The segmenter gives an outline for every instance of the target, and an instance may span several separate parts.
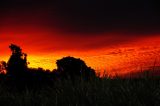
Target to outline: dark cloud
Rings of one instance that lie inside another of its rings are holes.
[[[116,32],[122,31],[126,32],[127,31],[135,33],[155,33],[159,32],[160,24],[160,19],[159,21],[160,16],[158,3],[156,1],[152,0],[96,0],[60,0],[55,0],[53,1],[49,0],[45,1],[39,0],[6,0],[0,2],[1,10],[0,9],[1,16],[1,20],[7,16],[13,17],[17,22],[18,23],[36,25],[43,26],[50,28],[50,29],[55,28],[60,31],[66,33],[98,33],[109,32],[118,31]]]
[[[24,46],[30,44],[27,49],[31,50],[31,48],[38,48],[39,51],[49,51],[55,50],[59,51],[68,50],[79,50],[83,51],[109,47],[114,45],[115,46],[126,43],[135,42],[150,36],[158,35],[160,26],[160,17],[159,6],[157,2],[153,0],[90,0],[57,0],[52,1],[46,0],[47,1],[37,0],[0,0],[0,39],[1,43],[6,46],[10,43],[17,43]]]

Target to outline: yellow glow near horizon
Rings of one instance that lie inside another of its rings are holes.
[[[125,47],[116,49],[112,49],[104,51],[102,52],[104,53],[89,53],[89,55],[84,54],[84,55],[80,53],[79,55],[73,55],[73,57],[80,58],[89,66],[93,68],[98,72],[108,71],[107,72],[107,73],[112,75],[119,74],[125,74],[132,71],[137,71],[141,69],[141,68],[145,69],[147,67],[153,66],[155,59],[156,58],[157,58],[157,62],[156,65],[160,65],[159,63],[160,61],[158,54],[160,50],[160,48],[159,47],[149,46],[145,47],[143,46],[139,47],[135,46],[136,47]],[[60,59],[65,56],[60,55],[56,54],[51,54],[45,55],[47,54],[38,55],[34,55],[30,54],[29,56],[28,54],[28,62],[31,63],[27,66],[34,68],[36,68],[40,67],[46,69],[52,70],[57,68],[56,65],[56,60]],[[8,61],[9,57],[5,56],[6,57],[0,57],[1,60]]]
[[[28,66],[33,68],[37,68],[40,67],[46,69],[52,70],[56,68],[56,64],[55,64],[57,59],[60,57],[51,56],[53,55],[45,56],[46,55],[41,56],[31,55],[32,56],[28,56],[28,60],[29,64]]]
[[[135,44],[131,44],[123,45],[118,47],[110,48],[106,48],[99,50],[89,51],[81,52],[79,51],[75,52],[71,52],[53,53],[55,54],[48,53],[42,54],[32,53],[28,53],[28,62],[31,63],[27,66],[34,68],[36,68],[40,67],[46,69],[52,70],[57,68],[56,65],[56,60],[60,59],[66,56],[72,56],[77,58],[81,58],[82,60],[86,62],[86,64],[96,70],[97,72],[100,71],[100,72],[107,71],[107,73],[112,74],[110,75],[121,74],[125,74],[129,72],[136,71],[140,71],[142,68],[143,70],[154,65],[154,61],[156,60],[156,65],[159,66],[160,66],[160,56],[159,54],[160,50],[160,46],[156,44],[158,44],[160,39],[154,39],[153,38],[152,43],[148,42],[149,40],[146,39],[145,41],[138,43],[137,41]],[[10,55],[6,55],[8,56],[0,56],[0,60],[8,61]]]

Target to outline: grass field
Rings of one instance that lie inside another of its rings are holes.
[[[12,82],[7,83],[4,81],[0,81],[0,106],[115,106],[113,105],[120,106],[156,106],[160,105],[160,78],[147,78],[125,79],[117,78],[113,79],[107,78],[95,78],[94,80],[88,81],[78,80],[73,82],[70,80],[57,81],[49,84],[46,84],[42,82],[37,82],[39,83],[31,82],[33,83],[25,86],[24,82],[22,81],[16,82],[18,83]]]

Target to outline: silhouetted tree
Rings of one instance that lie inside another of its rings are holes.
[[[81,77],[85,79],[88,79],[94,76],[95,76],[95,71],[86,65],[84,61],[83,60],[68,56],[69,57],[65,57],[59,60],[58,59],[56,63],[57,65],[57,70],[55,70],[55,74],[56,74],[63,78],[63,77],[66,78],[71,77],[69,78],[74,79],[78,77]]]
[[[17,76],[17,77],[22,75],[25,74],[26,70],[27,72],[27,54],[23,53],[21,48],[19,46],[12,44],[8,47],[11,49],[12,55],[10,57],[8,62],[7,63],[7,72],[8,74],[13,76]]]
[[[0,68],[4,67],[3,68],[7,70],[7,75],[8,75],[13,77],[6,77],[10,79],[12,79],[12,78],[16,79],[18,78],[17,82],[22,81],[24,79],[23,81],[26,81],[28,83],[36,81],[41,82],[48,82],[52,81],[56,78],[60,79],[67,78],[71,78],[72,80],[78,78],[89,79],[92,77],[96,76],[95,73],[95,71],[86,65],[85,62],[78,58],[70,57],[65,57],[59,60],[58,59],[56,63],[57,65],[57,69],[54,70],[54,72],[50,72],[48,69],[47,71],[42,68],[35,68],[37,69],[29,68],[27,66],[27,54],[22,52],[22,50],[19,46],[12,44],[8,47],[10,48],[12,53],[7,63],[3,63]]]

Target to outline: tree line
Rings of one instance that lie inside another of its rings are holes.
[[[23,79],[28,80],[32,79],[37,80],[47,80],[64,79],[70,79],[74,80],[77,78],[81,78],[87,80],[88,80],[93,77],[96,77],[95,70],[90,67],[88,67],[84,61],[79,58],[75,58],[70,56],[64,57],[63,58],[56,61],[57,69],[52,70],[54,71],[46,70],[42,69],[44,68],[30,68],[28,67],[27,54],[23,52],[22,51],[21,47],[18,46],[14,44],[11,44],[9,47],[11,51],[11,55],[8,61],[9,62],[1,61],[0,64],[0,72],[9,78],[14,79]]]

